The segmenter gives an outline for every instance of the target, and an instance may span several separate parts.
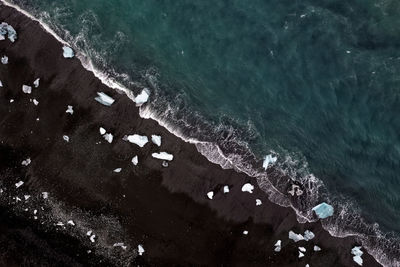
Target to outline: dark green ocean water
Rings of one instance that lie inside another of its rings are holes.
[[[207,0],[196,1],[182,0],[166,1],[158,0],[13,0],[19,5],[52,26],[63,38],[74,42],[74,46],[91,57],[98,68],[111,73],[125,74],[117,78],[128,87],[139,80],[142,84],[149,76],[156,77],[159,88],[153,95],[153,108],[173,110],[175,119],[184,120],[188,128],[196,129],[198,135],[202,134],[201,128],[205,120],[214,124],[215,139],[233,138],[248,143],[253,153],[260,158],[271,151],[278,155],[280,163],[292,170],[299,167],[323,181],[329,194],[352,202],[368,223],[378,223],[381,230],[400,233],[400,124],[400,2],[393,0],[353,0],[345,1],[331,0],[305,1],[281,0],[256,0],[252,1],[232,0],[215,1]],[[156,102],[155,97],[161,97],[164,102]]]

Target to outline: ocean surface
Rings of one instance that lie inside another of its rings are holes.
[[[295,206],[300,209],[324,200],[336,205],[336,214],[325,226],[335,233],[380,236],[368,244],[373,250],[400,248],[396,239],[400,231],[400,2],[392,0],[352,0],[346,1],[330,0],[306,1],[268,0],[243,1],[239,0],[203,1],[121,0],[12,0],[18,5],[46,23],[59,35],[91,59],[95,67],[137,93],[138,88],[149,87],[152,93],[150,107],[163,120],[176,127],[185,137],[217,143],[226,155],[241,155],[235,160],[262,159],[264,155],[272,153],[278,157],[277,166],[294,180],[314,184],[307,193],[313,200],[308,204]],[[279,187],[288,181],[273,182]]]

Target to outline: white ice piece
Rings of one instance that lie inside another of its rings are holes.
[[[363,262],[362,258],[360,257],[364,254],[363,253],[361,250],[361,246],[356,246],[351,250],[351,254],[354,254],[353,259],[358,265],[362,266]]]
[[[304,240],[307,241],[308,241],[314,238],[315,236],[315,235],[312,231],[306,230],[304,233]]]
[[[31,94],[32,90],[32,87],[27,85],[23,85],[22,87],[22,91],[27,94]]]
[[[143,254],[145,251],[142,245],[140,243],[138,246],[138,251],[139,255],[143,255]]]
[[[281,250],[281,240],[279,240],[275,243],[274,247],[275,246],[274,252],[275,251],[276,252],[280,252]]]
[[[27,200],[32,196],[29,195],[24,195],[24,199]]]
[[[213,199],[214,193],[215,192],[211,191],[207,193],[207,197],[211,200]]]
[[[136,134],[132,135],[127,136],[127,140],[131,143],[133,143],[139,146],[139,147],[143,147],[147,142],[148,144],[148,140],[147,136],[143,136]]]
[[[118,173],[120,173],[122,170],[122,168],[117,168],[113,170],[113,172]]]
[[[106,106],[111,106],[114,102],[115,100],[113,98],[102,92],[97,92],[97,95],[99,96],[95,97],[95,99],[96,101]]]
[[[127,246],[122,242],[118,243],[114,243],[113,246],[114,247],[120,247],[125,250],[126,250]]]
[[[35,99],[33,99],[33,104],[37,106],[39,103],[40,102]]]
[[[150,95],[150,91],[146,88],[144,88],[139,95],[136,96],[134,100],[136,104],[136,106],[140,106],[147,102]]]
[[[20,181],[15,184],[16,188],[18,188],[24,184],[24,182],[22,181]]]
[[[31,162],[31,159],[29,158],[25,159],[27,160],[23,160],[21,164],[24,166],[28,166]]]
[[[95,241],[95,239],[96,235],[92,235],[90,236],[90,240],[93,244]]]
[[[321,251],[321,248],[319,247],[320,246],[314,245],[314,249],[313,247],[314,251]]]
[[[243,185],[241,191],[242,189],[242,193],[243,192],[253,193],[254,187],[254,186],[249,183],[247,183]]]
[[[6,64],[8,64],[8,57],[4,55],[5,56],[1,57],[1,63],[5,65]]]
[[[92,230],[88,230],[90,231],[87,231],[86,235],[89,236],[91,236],[93,231]]]
[[[248,235],[248,231],[246,230],[244,230],[243,233],[244,235]]]
[[[49,194],[48,192],[42,192],[42,195],[43,199],[47,199]]]
[[[104,135],[106,132],[106,130],[102,127],[100,127],[99,130],[101,135]]]
[[[268,156],[267,154],[264,158],[263,164],[263,168],[266,170],[270,164],[274,164],[277,160],[277,157],[275,157],[270,154]]]
[[[0,81],[0,87],[3,87],[3,84],[1,80]]]
[[[292,231],[289,231],[289,239],[291,239],[295,242],[297,242],[301,240],[304,240],[304,238],[301,234],[297,234]]]
[[[113,135],[110,133],[108,133],[103,136],[105,140],[109,142],[110,143],[112,143],[113,139]]]
[[[303,247],[299,247],[299,250],[302,252],[306,252],[306,248]]]
[[[299,255],[298,258],[300,258],[304,257],[304,254],[303,253],[299,251]]]
[[[138,164],[138,156],[137,155],[133,157],[131,161],[135,166]]]
[[[68,113],[72,115],[74,113],[73,108],[73,106],[69,105],[67,107],[66,113]]]
[[[5,40],[6,35],[8,34],[8,38],[11,42],[15,42],[15,41],[17,38],[17,34],[14,28],[10,25],[4,22],[3,21],[0,25],[0,40]]]
[[[41,78],[37,78],[34,82],[35,83],[33,83],[35,88],[39,87],[40,79]]]
[[[57,222],[57,224],[55,225],[59,226],[63,226],[65,225],[61,222]]]
[[[67,142],[69,142],[70,138],[69,140],[69,136],[65,135],[63,135],[63,139]]]
[[[14,99],[10,99],[10,103],[13,103],[14,101]]]
[[[258,206],[262,205],[262,201],[260,199],[256,199],[256,206]]]
[[[63,46],[63,54],[64,58],[73,58],[74,56],[74,51],[72,50],[73,49],[67,46]]]
[[[353,256],[353,261],[357,263],[358,265],[362,266],[363,265],[363,261],[361,257],[362,256]]]
[[[161,145],[161,136],[157,135],[151,135],[151,139],[153,143],[160,147]]]
[[[223,188],[223,193],[226,193],[224,194],[229,193],[230,189],[229,191],[229,186],[227,185],[226,184]]]
[[[160,152],[158,153],[152,153],[152,157],[158,159],[170,161],[174,160],[173,159],[173,155],[166,152]]]
[[[334,211],[334,208],[330,205],[324,202],[322,202],[322,203],[318,205],[313,208],[312,209],[320,219],[324,219],[328,217],[333,215]]]
[[[75,224],[73,220],[69,220],[68,222],[67,220],[67,224],[74,226],[75,226]]]

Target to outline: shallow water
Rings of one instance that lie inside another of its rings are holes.
[[[395,1],[271,1],[252,1],[248,3],[239,0],[201,1],[76,0],[59,1],[45,0],[14,0],[20,5],[49,23],[67,39],[75,40],[75,46],[90,56],[98,68],[127,74],[117,78],[128,87],[137,82],[148,85],[148,78],[156,76],[160,87],[152,93],[170,104],[159,101],[155,108],[173,110],[175,119],[184,120],[192,135],[202,136],[206,139],[236,139],[248,143],[254,153],[260,158],[271,151],[277,153],[281,162],[288,156],[301,163],[290,167],[307,164],[307,170],[323,181],[331,195],[340,195],[356,204],[369,222],[377,222],[383,230],[400,233],[400,205],[400,117],[400,49],[400,26],[399,3]],[[205,127],[205,120],[219,126],[202,131]]]

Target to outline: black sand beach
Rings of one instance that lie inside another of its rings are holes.
[[[354,238],[333,238],[318,223],[298,224],[293,210],[271,204],[252,178],[232,170],[225,170],[209,161],[197,151],[194,145],[184,142],[153,121],[140,118],[137,107],[127,96],[105,86],[90,72],[84,69],[77,58],[65,59],[62,55],[62,45],[37,23],[12,8],[0,4],[0,20],[8,23],[16,29],[19,37],[14,44],[7,40],[0,42],[0,56],[7,55],[9,59],[8,65],[0,65],[0,76],[3,86],[0,90],[0,187],[4,191],[0,195],[0,265],[5,266],[171,266],[304,266],[356,266],[350,251],[357,243]],[[161,149],[151,142],[142,148],[121,139],[127,134],[155,135],[162,135]],[[313,231],[316,237],[309,241],[294,242],[288,239],[288,232],[303,233],[307,229]],[[160,151],[172,152],[174,159],[167,168],[162,167],[161,161],[151,157],[151,153]],[[116,100],[110,108],[95,102],[96,92],[105,92]],[[36,78],[40,78],[40,85],[29,94],[22,93],[22,84],[31,85]],[[363,266],[380,266],[364,249]],[[115,137],[112,143],[106,142],[99,132],[99,127],[103,127]],[[253,194],[241,191],[242,185],[248,182],[255,186]],[[282,250],[274,253],[274,245],[278,239],[282,240]],[[305,256],[299,259],[298,246],[306,248]],[[137,154],[140,163],[135,167],[130,161]],[[146,249],[143,255],[139,255],[137,250],[139,243]],[[91,242],[87,233],[90,229],[95,236],[95,242]],[[222,190],[224,185],[229,185],[231,191],[225,195]],[[31,158],[31,164],[22,167],[21,161]],[[126,250],[112,245],[120,242],[127,246]],[[73,115],[66,113],[68,104],[73,106]],[[213,201],[207,198],[208,191],[214,191]],[[314,252],[313,245],[321,246],[322,251]],[[21,180],[25,183],[19,189],[14,185]],[[112,171],[117,168],[123,168],[119,174]],[[261,199],[262,205],[256,206],[256,199]],[[69,143],[62,139],[64,135],[69,136]],[[42,192],[48,192],[48,198],[43,198]],[[73,220],[75,225],[68,225],[67,220]],[[35,99],[40,103],[36,106],[31,100]],[[31,195],[26,201],[24,195]]]

